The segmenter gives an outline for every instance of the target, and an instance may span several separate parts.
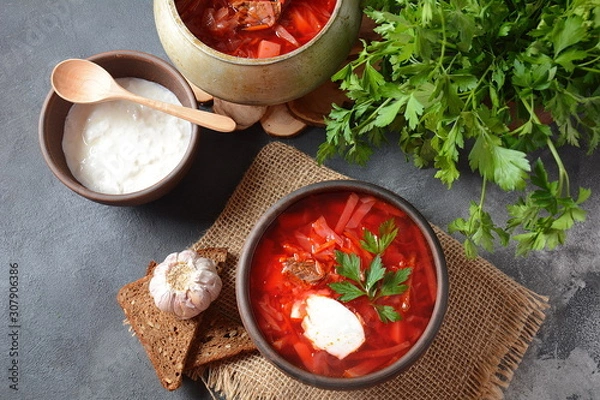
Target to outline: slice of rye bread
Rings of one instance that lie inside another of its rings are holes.
[[[209,308],[204,314],[202,325],[198,331],[190,352],[185,370],[185,374],[195,379],[208,363],[235,356],[242,353],[256,350],[256,347],[240,322],[226,316],[218,310],[214,308]]]
[[[148,288],[156,262],[151,262],[147,269],[147,275],[140,279],[124,286],[117,294],[117,299],[125,314],[127,321],[140,341],[155,369],[161,383],[167,390],[175,390],[181,385],[184,369],[189,352],[199,327],[202,315],[186,320],[178,319],[175,315],[161,311],[156,306]],[[218,263],[223,263],[227,256],[227,250],[219,248],[197,250],[199,255],[213,260]]]

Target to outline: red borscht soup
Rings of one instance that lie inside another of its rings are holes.
[[[336,4],[336,0],[176,0],[175,3],[182,20],[191,32],[205,44],[223,53],[243,58],[264,58],[273,57],[288,53],[302,46],[315,37],[328,21]]]
[[[426,329],[436,303],[437,283],[433,256],[424,236],[414,221],[398,208],[372,196],[351,191],[343,191],[309,195],[285,210],[265,232],[254,253],[250,276],[250,295],[252,306],[259,328],[270,345],[294,365],[315,374],[331,377],[360,377],[389,366],[407,353]]]

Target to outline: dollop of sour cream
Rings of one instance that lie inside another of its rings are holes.
[[[315,348],[323,350],[341,360],[358,349],[365,341],[365,336],[364,329],[360,320],[354,313],[338,301],[331,298],[319,295],[310,295],[306,300],[306,314],[303,319],[301,324],[304,330],[304,336],[312,343]],[[292,318],[297,317],[296,313],[292,309]]]
[[[93,104],[76,104],[71,107],[66,119],[62,145],[68,166],[74,176],[81,184],[94,191],[109,194],[125,194],[145,189],[165,178],[180,162],[188,148],[191,139],[192,123],[132,102],[118,100]],[[120,78],[116,81],[126,89],[139,95],[174,104],[181,105],[175,94],[157,83],[138,78]]]

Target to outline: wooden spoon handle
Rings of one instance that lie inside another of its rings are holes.
[[[148,98],[142,97],[123,89],[123,94],[119,93],[121,98],[138,103],[196,124],[219,132],[233,132],[236,128],[236,124],[234,120],[226,116],[192,108],[172,104],[163,102]]]

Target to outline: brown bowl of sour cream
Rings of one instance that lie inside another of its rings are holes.
[[[110,205],[131,206],[151,202],[166,194],[176,186],[190,168],[195,155],[199,137],[199,128],[194,124],[140,105],[124,101],[114,101],[92,104],[74,104],[64,100],[51,90],[44,102],[39,121],[39,140],[44,159],[55,176],[64,184],[79,195],[96,202]],[[95,55],[87,58],[105,68],[123,87],[134,93],[159,100],[194,108],[197,104],[194,94],[186,80],[172,65],[153,55],[137,51],[117,50]]]

